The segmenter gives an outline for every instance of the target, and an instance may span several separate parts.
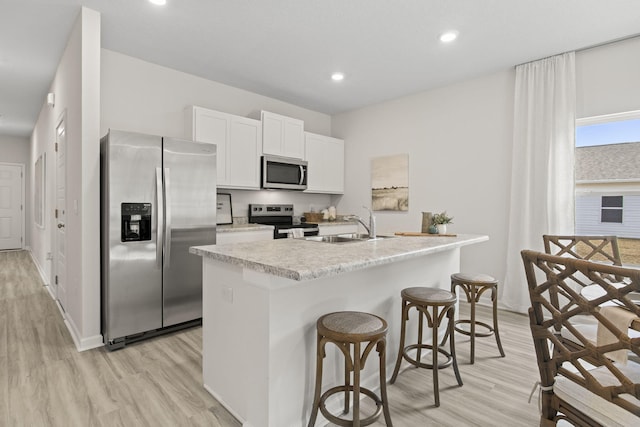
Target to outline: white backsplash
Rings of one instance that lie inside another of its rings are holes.
[[[326,194],[309,194],[298,191],[274,190],[262,190],[258,191],[242,190],[234,190],[218,189],[218,193],[226,193],[231,194],[232,208],[232,213],[233,217],[248,217],[248,204],[284,204],[286,203],[294,205],[294,216],[300,216],[305,212],[314,211],[318,212],[332,205],[337,205],[337,202],[341,196],[334,196]]]

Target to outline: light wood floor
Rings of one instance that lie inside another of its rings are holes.
[[[202,388],[201,353],[201,328],[195,328],[131,345],[111,353],[102,348],[78,353],[66,328],[56,305],[44,287],[27,251],[0,252],[0,426],[192,426],[233,427],[241,425]],[[459,364],[464,386],[458,388],[451,367],[440,372],[440,408],[433,407],[432,371],[410,368],[401,372],[395,384],[388,387],[392,419],[396,427],[432,426],[533,426],[538,424],[537,403],[527,404],[528,395],[538,375],[527,318],[513,313],[500,312],[501,337],[507,358],[500,358],[493,338],[478,339],[476,346],[476,363],[468,365],[469,347],[468,337],[456,335]],[[395,357],[397,349],[389,349],[389,357]],[[481,310],[481,317],[489,312]]]

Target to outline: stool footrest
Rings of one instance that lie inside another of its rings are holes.
[[[413,344],[405,347],[403,351],[402,356],[406,361],[415,366],[418,367],[430,369],[433,369],[433,364],[424,363],[413,358],[408,355],[408,351],[420,348],[421,349],[433,350],[433,346],[428,344]],[[452,364],[453,359],[450,353],[441,348],[438,348],[438,352],[448,358],[447,360],[438,364],[438,369],[445,368]]]
[[[342,426],[350,426],[353,424],[353,420],[338,417],[330,413],[326,408],[326,400],[331,396],[338,393],[353,392],[353,385],[342,385],[331,388],[323,393],[320,399],[319,409],[325,418],[332,423]],[[360,420],[360,425],[363,427],[374,423],[378,418],[382,412],[383,408],[383,402],[374,392],[366,388],[362,387],[360,389],[360,393],[372,399],[376,405],[376,411],[370,416]]]
[[[494,328],[486,323],[478,321],[475,321],[475,325],[483,327],[489,330],[486,332],[480,332],[476,331],[475,334],[476,337],[486,337],[494,335]],[[455,331],[463,334],[469,336],[471,335],[471,332],[457,327],[458,324],[471,324],[471,320],[457,320],[454,325]]]

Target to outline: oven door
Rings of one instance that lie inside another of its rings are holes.
[[[277,227],[274,231],[274,239],[289,238],[300,238],[308,236],[315,236],[319,234],[319,230],[318,227],[306,227],[302,228],[295,225],[290,226],[282,227]]]
[[[262,157],[262,165],[261,169],[262,175],[262,188],[273,189],[306,190],[307,186],[307,162],[303,160],[276,156],[268,156],[266,155]]]

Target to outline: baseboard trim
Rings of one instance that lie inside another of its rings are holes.
[[[240,421],[243,427],[252,427],[252,424],[246,421],[235,411],[216,393],[206,384],[203,384],[203,386],[207,392],[213,396],[229,413],[239,421]]]
[[[27,250],[40,276],[44,286],[49,288],[50,286],[49,282],[42,267],[41,266],[38,261],[33,254],[33,253],[29,247]],[[51,290],[49,289],[48,289],[50,294],[51,294]]]
[[[72,319],[66,316],[60,305],[58,305],[63,315],[64,322],[71,335],[75,345],[78,351],[80,352],[104,346],[103,339],[101,334],[83,338],[77,329]]]

